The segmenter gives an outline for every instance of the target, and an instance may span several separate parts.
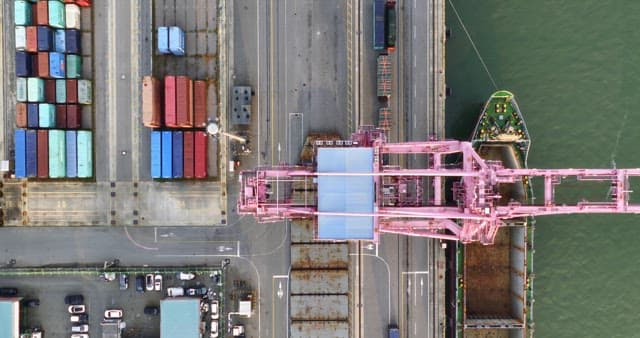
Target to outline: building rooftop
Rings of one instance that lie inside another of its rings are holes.
[[[374,208],[374,183],[373,176],[319,176],[318,177],[318,212],[372,213]],[[317,173],[338,173],[342,172],[357,173],[373,173],[373,149],[360,147],[347,147],[343,148],[318,148],[317,155]],[[317,235],[318,239],[336,240],[357,239],[372,240],[374,237],[373,216],[341,216],[319,215]]]
[[[180,298],[172,298],[161,300],[160,304],[161,322],[160,338],[173,338],[177,337],[186,338],[200,338],[199,328],[200,316],[200,300],[196,298],[188,298],[182,297]]]
[[[19,298],[9,298],[5,299],[0,299],[0,338],[13,338],[19,336]]]

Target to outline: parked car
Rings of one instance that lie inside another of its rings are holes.
[[[24,299],[26,300],[22,300],[22,302],[23,306],[33,308],[37,307],[41,304],[40,303],[39,299]]]
[[[211,319],[217,320],[219,317],[219,304],[218,300],[213,300],[211,303]]]
[[[211,332],[210,337],[213,338],[217,338],[219,334],[218,331],[218,321],[211,321]]]
[[[120,290],[127,290],[128,288],[128,275],[124,273],[121,273],[119,277],[119,286]]]
[[[195,274],[194,273],[190,273],[181,272],[177,273],[178,280],[192,280],[195,278]]]
[[[136,277],[136,291],[139,292],[144,292],[144,287],[145,281],[144,276],[140,275],[139,275],[137,276]]]
[[[72,326],[72,330],[71,331],[75,333],[87,333],[89,330],[89,325],[87,324],[81,324],[83,325],[78,325]]]
[[[154,275],[152,274],[147,274],[146,277],[146,284],[145,282],[146,287],[146,291],[153,291],[154,289]]]
[[[123,316],[123,310],[121,309],[109,309],[104,311],[104,318],[107,319],[121,319]]]
[[[207,295],[207,288],[205,287],[198,287],[196,288],[189,288],[186,290],[186,294],[189,296],[200,296]]]
[[[180,287],[169,287],[171,288],[167,288],[167,295],[170,297],[175,297],[184,296],[184,288]]]
[[[7,287],[2,287],[4,288],[0,288],[0,297],[13,297],[17,295],[18,293],[18,292],[17,288]]]
[[[70,316],[70,320],[71,322],[80,323],[86,323],[88,320],[88,314],[84,313],[79,314]]]
[[[71,338],[89,338],[89,335],[85,333],[81,333],[79,334],[73,334],[72,333]]]
[[[65,304],[70,305],[79,305],[84,303],[84,299],[82,295],[67,295],[65,298]]]
[[[68,308],[68,312],[72,314],[79,314],[84,313],[86,309],[85,306],[86,305],[70,305]]]
[[[144,308],[144,313],[147,315],[159,315],[160,311],[159,307],[153,306],[148,306]]]
[[[154,287],[155,291],[161,291],[162,289],[162,275],[158,274],[156,274],[154,278]]]

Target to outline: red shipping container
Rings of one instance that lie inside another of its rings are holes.
[[[49,76],[49,53],[47,52],[38,52],[35,57],[36,60],[34,65],[36,70],[37,77],[46,78],[50,77]]]
[[[68,103],[78,103],[78,93],[77,80],[75,79],[67,79],[66,82],[66,98]]]
[[[197,178],[207,178],[207,147],[208,139],[207,134],[203,131],[195,131],[194,134],[194,176]]]
[[[37,26],[27,26],[25,30],[26,32],[26,45],[25,50],[29,52],[37,52]]]
[[[91,6],[91,0],[64,0],[64,3],[67,4],[76,4],[81,7],[87,7]]]
[[[58,104],[57,106],[56,104],[55,117],[55,121],[56,128],[67,128],[67,112],[66,105],[62,104]]]
[[[37,25],[38,19],[38,7],[37,3],[33,3],[32,5],[31,3],[31,20],[32,24]],[[48,16],[47,14],[47,18],[48,20]]]
[[[199,128],[203,128],[206,126],[207,118],[207,85],[205,81],[199,80],[194,81],[193,109],[194,113],[193,118],[194,127]]]
[[[193,131],[184,131],[183,136],[184,140],[183,141],[183,159],[184,163],[183,170],[183,174],[185,178],[194,178],[194,135]]]
[[[48,1],[38,1],[36,4],[36,11],[31,12],[36,16],[34,17],[32,22],[33,22],[37,25],[48,25]]]
[[[21,102],[16,104],[16,126],[19,128],[26,128],[27,126],[27,104],[25,103],[21,103]]]
[[[55,103],[56,99],[56,84],[55,80],[49,79],[44,81],[45,85],[45,102],[50,103]]]
[[[193,109],[192,102],[193,82],[189,77],[185,76],[176,76],[176,103],[177,125],[180,127],[193,127]]]
[[[43,178],[47,178],[49,173],[48,139],[48,130],[44,129],[39,129],[37,132],[37,173],[38,177]]]
[[[76,129],[80,128],[81,124],[81,110],[78,104],[70,104],[66,106],[66,127],[70,129]]]
[[[151,76],[144,76],[142,83],[142,105],[143,125],[152,128],[161,127],[162,123],[161,119],[160,84],[159,80]]]
[[[169,127],[177,127],[176,114],[176,76],[166,76],[164,80],[165,92],[164,98],[165,100],[165,108],[164,106],[165,114],[164,118],[165,122],[165,125]]]

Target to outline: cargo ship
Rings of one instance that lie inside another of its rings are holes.
[[[463,245],[459,243],[456,258],[457,285],[456,289],[457,307],[456,313],[457,337],[533,337],[534,328],[533,317],[533,219],[524,218],[515,220],[498,230],[494,245],[484,245],[477,243]],[[496,91],[489,99],[484,106],[472,136],[472,144],[483,159],[501,161],[506,168],[526,168],[529,149],[531,141],[521,112],[513,94],[507,91]],[[527,178],[520,182],[499,185],[502,205],[512,200],[529,204],[533,196],[532,188]]]

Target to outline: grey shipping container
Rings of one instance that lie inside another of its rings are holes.
[[[349,299],[347,295],[306,295],[300,296],[292,295],[290,298],[290,304],[291,312],[290,316],[291,320],[348,320],[349,305]]]
[[[25,78],[17,78],[16,83],[17,88],[16,89],[16,93],[17,101],[20,102],[27,102],[28,98],[27,93],[27,79]]]
[[[348,321],[292,321],[290,328],[290,334],[289,338],[323,338],[327,337],[336,338],[349,338],[349,325]]]
[[[306,269],[304,270],[292,270],[290,276],[290,291],[292,295],[303,294],[347,294],[349,290],[348,275],[348,269],[332,270],[312,270]]]
[[[291,255],[291,265],[292,269],[344,269],[348,268],[348,263],[349,259],[348,254],[348,243],[341,243],[331,244],[323,243],[321,244],[292,244],[290,249]]]
[[[16,26],[15,29],[15,42],[16,50],[20,51],[25,49],[26,47],[26,31],[25,26]]]
[[[82,79],[84,80],[78,80],[78,103],[83,104],[91,104],[92,100],[92,85],[90,80]]]

